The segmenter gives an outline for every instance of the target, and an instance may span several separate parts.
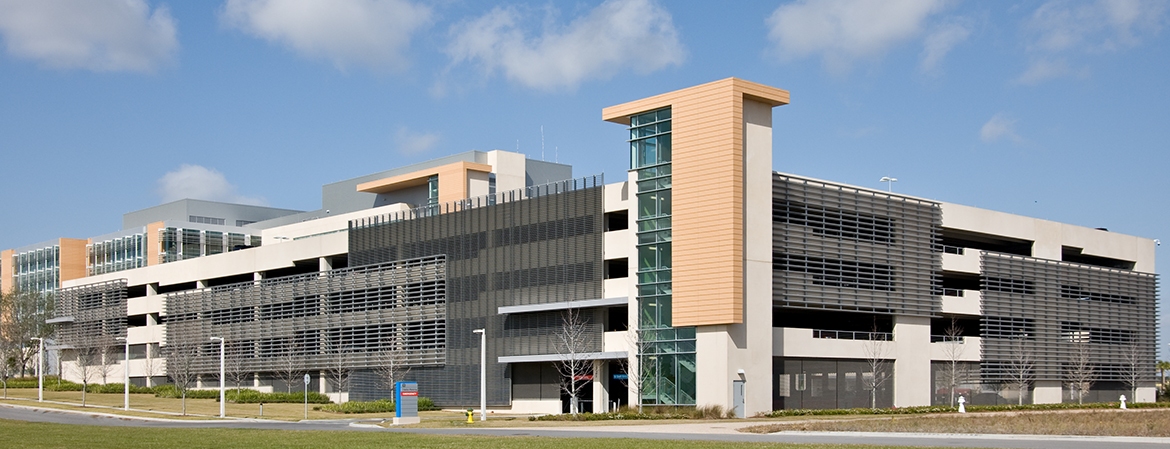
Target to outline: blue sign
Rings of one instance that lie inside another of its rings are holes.
[[[418,386],[417,382],[400,381],[395,383],[395,418],[418,418]]]
[[[612,376],[614,380],[628,380],[628,374],[624,373],[619,373],[621,374],[613,374]]]

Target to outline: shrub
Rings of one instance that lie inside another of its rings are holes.
[[[305,397],[304,393],[265,393],[249,389],[243,389],[238,392],[235,389],[226,391],[225,397],[229,402],[238,403],[301,403],[305,402]],[[316,404],[329,404],[331,401],[328,396],[317,392],[308,392],[308,402]],[[217,397],[218,399],[218,391],[216,391]]]
[[[179,389],[172,384],[167,384],[154,387],[154,392],[156,397],[165,398],[182,398]],[[186,393],[186,398],[191,399],[218,399],[219,394],[218,390],[202,390],[188,389]]]
[[[393,401],[386,399],[381,399],[367,402],[359,401],[352,401],[341,404],[329,404],[317,407],[313,410],[347,414],[376,413],[387,413],[395,411],[395,405]],[[418,397],[418,407],[419,411],[439,410],[434,405],[432,400],[426,397]]]
[[[124,394],[125,388],[123,383],[109,383],[107,384],[91,384],[87,386],[87,393],[113,394]],[[155,392],[153,388],[142,387],[131,384],[130,389],[130,393],[135,394],[154,394]]]
[[[943,406],[921,406],[917,407],[887,408],[871,409],[867,408],[847,409],[796,409],[776,410],[759,415],[763,417],[808,416],[847,415],[900,415],[938,413],[957,413],[957,407]],[[1119,408],[1119,403],[1114,402],[1080,404],[1070,403],[1040,404],[1012,405],[970,405],[965,408],[969,412],[1024,411],[1033,410],[1037,411],[1050,410],[1085,409],[1100,409]],[[1126,404],[1130,408],[1170,408],[1170,403],[1142,403]]]
[[[56,376],[45,376],[44,381],[44,389],[47,391],[81,391],[81,385],[65,380],[61,380]],[[26,377],[22,378],[12,378],[7,381],[8,388],[27,388],[36,389],[38,386],[38,381],[36,377]]]

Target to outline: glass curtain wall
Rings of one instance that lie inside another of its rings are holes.
[[[88,275],[95,275],[142,267],[146,266],[146,235],[141,233],[115,238],[87,245]]]
[[[630,135],[631,157],[631,168],[637,172],[637,250],[639,326],[640,338],[646,342],[639,357],[645,380],[640,393],[642,404],[691,405],[695,404],[695,328],[673,328],[671,324],[671,203],[671,108],[664,108],[631,117]]]
[[[56,291],[59,284],[60,268],[59,261],[61,248],[57,245],[41,248],[16,254],[13,262],[14,266],[13,275],[15,287],[18,291],[49,293]]]

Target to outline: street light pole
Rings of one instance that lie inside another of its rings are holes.
[[[38,340],[39,344],[38,351],[38,363],[37,367],[38,383],[38,402],[43,402],[43,382],[44,360],[43,362],[44,354],[44,339],[40,337],[35,337],[34,339]]]
[[[889,177],[883,177],[878,181],[881,182],[887,182],[888,184],[888,193],[892,193],[892,184],[893,182],[897,182],[898,180],[897,178]]]
[[[481,386],[480,403],[480,421],[486,421],[486,334],[485,329],[476,329],[472,332],[481,335],[481,358],[480,362],[481,368],[481,377],[480,381]]]
[[[128,337],[116,337],[116,341],[123,341],[125,344],[125,353],[124,376],[124,410],[129,410],[129,348],[130,346]]]
[[[219,377],[220,389],[219,401],[220,411],[219,418],[225,418],[225,341],[223,337],[209,337],[213,341],[219,341],[220,345],[220,373]]]

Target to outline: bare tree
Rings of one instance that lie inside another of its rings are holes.
[[[334,385],[338,394],[338,403],[344,403],[344,393],[348,391],[350,378],[352,373],[352,352],[351,348],[338,342],[330,341],[326,343],[326,349],[329,359],[329,364],[326,371],[330,380]]]
[[[227,345],[227,351],[225,355],[224,365],[226,380],[233,382],[237,390],[237,398],[241,391],[241,384],[247,379],[252,377],[252,373],[247,369],[246,362],[250,355],[247,347],[241,345],[237,343]]]
[[[869,334],[869,338],[864,345],[865,359],[870,376],[866,379],[863,373],[866,388],[870,390],[871,402],[871,408],[876,409],[876,400],[877,392],[888,378],[887,376],[889,365],[888,355],[889,349],[886,339],[886,333],[879,332],[876,325]]]
[[[1131,341],[1122,347],[1121,351],[1125,363],[1122,369],[1123,379],[1126,385],[1130,387],[1131,394],[1130,401],[1136,402],[1137,398],[1137,390],[1140,382],[1148,369],[1144,355],[1143,347],[1135,340],[1131,338]]]
[[[175,343],[167,345],[167,373],[181,396],[182,402],[182,414],[186,416],[186,396],[191,384],[195,382],[198,376],[196,369],[196,361],[199,349],[197,345],[190,343]]]
[[[101,345],[96,348],[97,354],[94,367],[96,376],[100,378],[103,385],[108,383],[108,377],[113,373],[113,367],[123,360],[121,348],[113,345],[106,339],[102,339]]]
[[[561,389],[570,399],[570,411],[573,416],[577,416],[579,397],[581,388],[588,383],[585,377],[592,372],[593,361],[584,357],[592,347],[592,338],[588,331],[587,323],[577,309],[568,309],[562,315],[561,329],[556,335],[557,348],[559,361],[556,366],[562,378],[561,383]]]
[[[101,353],[99,349],[91,346],[81,347],[75,349],[76,359],[74,367],[74,372],[79,376],[82,387],[82,407],[86,407],[87,394],[88,386],[93,378],[97,377],[100,363]]]
[[[957,321],[952,318],[950,326],[944,331],[944,341],[943,349],[947,364],[942,373],[942,377],[947,381],[950,394],[950,406],[956,405],[956,390],[957,386],[966,381],[966,366],[960,363],[964,350],[964,340],[962,327],[958,326]]]
[[[631,391],[631,401],[636,401],[638,413],[642,412],[643,408],[642,399],[643,389],[648,385],[651,372],[646,365],[647,361],[645,356],[653,343],[646,337],[645,332],[631,327],[627,331],[625,337],[628,346],[632,352],[629,358],[619,360],[620,365],[625,371],[628,377],[623,382]]]
[[[6,333],[20,345],[17,364],[21,377],[25,376],[30,361],[38,354],[39,346],[30,343],[38,338],[47,338],[52,336],[53,329],[51,325],[46,324],[46,320],[52,317],[55,304],[51,295],[39,292],[15,291],[3,294],[5,298],[3,302],[3,319]]]
[[[273,373],[275,378],[285,383],[286,387],[286,392],[291,394],[291,389],[294,382],[298,382],[305,373],[304,360],[297,345],[288,345],[282,353],[275,358],[277,367]]]
[[[401,380],[409,373],[410,369],[407,358],[401,339],[394,339],[384,343],[383,348],[377,355],[377,360],[378,364],[375,370],[382,387],[392,390],[396,389],[396,383]]]
[[[7,398],[7,380],[17,372],[16,364],[20,356],[20,344],[9,337],[4,326],[3,318],[0,318],[0,377],[3,381],[4,394],[4,398]]]
[[[1095,375],[1094,368],[1091,362],[1091,348],[1089,344],[1089,336],[1085,333],[1074,333],[1071,338],[1071,342],[1069,362],[1066,368],[1065,378],[1070,388],[1077,396],[1078,404],[1082,404],[1085,396],[1094,382]]]
[[[1018,405],[1023,405],[1023,401],[1034,374],[1035,361],[1030,346],[1027,344],[1026,335],[1011,339],[1010,357],[1005,367],[1009,386],[1016,389],[1018,393]]]
[[[159,347],[155,344],[148,344],[146,348],[146,357],[143,362],[143,367],[145,374],[146,387],[153,387],[152,382],[154,377],[163,373],[163,360],[159,356]]]

